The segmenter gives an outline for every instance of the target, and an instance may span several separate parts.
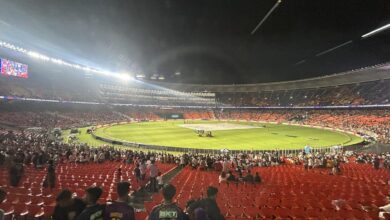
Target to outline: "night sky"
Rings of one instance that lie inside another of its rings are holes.
[[[290,80],[324,75],[385,62],[390,60],[390,29],[365,40],[360,39],[361,35],[386,24],[390,23],[390,0],[384,0],[284,0],[259,29],[255,34],[251,36],[251,31],[277,1],[273,0],[198,0],[194,1],[174,0],[14,0],[0,0],[0,39],[70,61],[119,72],[144,73],[149,77],[153,74],[163,74],[168,82],[216,84],[248,83]],[[354,42],[322,56],[315,55],[350,40]],[[174,72],[180,72],[181,76],[175,76]]]

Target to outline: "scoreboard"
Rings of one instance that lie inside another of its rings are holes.
[[[0,74],[4,76],[13,76],[23,78],[28,78],[28,65],[5,59],[1,58],[0,59]]]
[[[182,113],[162,113],[160,114],[159,115],[159,116],[165,119],[182,119],[184,118]]]

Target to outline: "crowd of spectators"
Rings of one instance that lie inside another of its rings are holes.
[[[283,123],[292,123],[304,125],[325,127],[333,129],[339,129],[359,134],[368,138],[375,139],[381,143],[390,143],[390,110],[365,110],[361,109],[357,110],[266,110],[243,110],[221,109],[210,110],[182,109],[161,109],[142,107],[129,107],[120,109],[86,109],[78,111],[73,109],[68,111],[64,110],[59,111],[55,109],[51,111],[5,111],[0,113],[0,124],[25,128],[31,127],[52,128],[60,128],[65,129],[75,127],[137,121],[158,120],[164,120],[163,115],[171,113],[183,115],[184,119],[206,119],[233,120],[256,121]]]
[[[285,90],[250,92],[235,92],[217,93],[217,101],[220,103],[236,106],[257,106],[261,107],[268,106],[325,106],[348,105],[386,104],[390,103],[390,80],[377,81],[368,82],[357,84],[353,84],[330,87],[305,89]]]
[[[137,165],[133,173],[138,173],[139,180],[145,179],[146,164],[149,163],[150,177],[152,185],[151,191],[157,191],[157,184],[163,185],[157,181],[158,171],[152,168],[155,160],[164,163],[173,163],[183,167],[187,166],[204,171],[213,170],[220,172],[219,180],[222,185],[224,182],[237,184],[248,183],[261,183],[261,173],[252,174],[251,170],[255,167],[262,167],[292,164],[304,167],[308,172],[312,169],[327,168],[332,175],[337,175],[341,172],[340,163],[370,163],[375,169],[390,168],[390,154],[370,154],[338,151],[326,152],[307,152],[303,151],[297,154],[284,154],[279,151],[272,151],[260,153],[220,154],[211,155],[193,154],[189,153],[180,155],[173,155],[165,153],[158,153],[116,149],[108,146],[104,146],[97,148],[91,148],[85,145],[77,144],[68,144],[52,142],[48,134],[44,132],[27,132],[0,130],[0,166],[8,167],[10,175],[10,185],[17,186],[23,174],[24,166],[32,166],[38,169],[48,168],[43,186],[52,188],[57,184],[53,167],[60,163],[103,163],[107,161],[120,161],[124,163],[133,163]],[[117,189],[119,198],[111,204],[106,205],[97,203],[102,191],[97,187],[86,188],[86,196],[83,200],[71,197],[72,192],[64,190],[56,197],[57,204],[52,219],[85,219],[94,216],[98,217],[103,215],[110,216],[109,219],[114,219],[120,215],[127,216],[119,219],[132,219],[135,210],[129,205],[128,188],[128,183],[118,183]],[[213,213],[219,213],[217,207],[210,210],[202,207],[212,207],[213,199],[217,192],[215,188],[210,188],[207,193],[208,197],[199,201],[194,201],[188,207],[187,214],[198,215]],[[155,208],[149,219],[156,219],[154,213],[159,213],[163,210],[170,209],[173,204],[170,199],[174,194],[173,186],[167,186],[162,188],[165,200],[163,204]]]
[[[288,90],[260,91],[245,91],[235,92],[234,87],[225,86],[228,92],[183,92],[152,86],[142,83],[133,82],[131,86],[118,83],[106,84],[102,84],[96,81],[86,79],[75,74],[70,74],[60,78],[51,76],[36,79],[0,78],[0,95],[28,98],[69,101],[133,104],[140,105],[160,105],[203,106],[212,107],[216,105],[225,106],[225,105],[236,106],[257,106],[261,107],[268,106],[298,106],[353,105],[382,104],[390,104],[390,79],[365,82],[355,84],[337,85],[329,87],[324,87]]]
[[[307,125],[325,127],[334,129],[338,129],[364,135],[373,136],[379,143],[390,143],[390,110],[348,110],[270,110],[235,110],[223,109],[215,112],[215,117],[219,119],[228,120],[230,119],[235,120],[262,121],[266,122],[289,123],[294,123],[303,125]]]

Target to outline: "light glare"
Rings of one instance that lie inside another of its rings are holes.
[[[105,70],[101,70],[97,69],[87,66],[83,66],[78,64],[74,64],[61,60],[61,59],[49,57],[43,54],[34,51],[30,51],[25,49],[3,41],[0,41],[0,47],[1,47],[15,51],[22,53],[31,57],[35,59],[46,61],[49,61],[55,64],[62,65],[72,68],[76,69],[83,70],[86,72],[92,72],[108,76],[116,77],[125,81],[132,80],[132,77],[128,74],[123,74],[111,72]]]
[[[386,24],[388,25],[385,25],[372,31],[365,34],[361,36],[362,38],[366,38],[378,33],[386,29],[390,28],[390,24]]]

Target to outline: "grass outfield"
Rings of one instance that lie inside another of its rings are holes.
[[[166,146],[182,147],[202,149],[216,149],[243,150],[266,150],[278,148],[279,149],[301,149],[307,144],[316,148],[337,145],[350,145],[361,142],[362,138],[346,133],[315,128],[287,125],[273,124],[263,124],[247,122],[228,122],[231,124],[243,124],[253,126],[257,128],[245,129],[221,130],[213,131],[213,137],[198,137],[194,130],[181,127],[184,121],[169,121],[167,122],[147,122],[118,125],[97,129],[96,135],[103,137],[139,143]],[[94,140],[93,145],[105,143],[105,142],[95,140],[83,131],[81,136],[79,137],[80,141],[89,143]],[[212,124],[221,122],[199,121],[190,121],[191,124]],[[266,125],[266,129],[261,126]]]

